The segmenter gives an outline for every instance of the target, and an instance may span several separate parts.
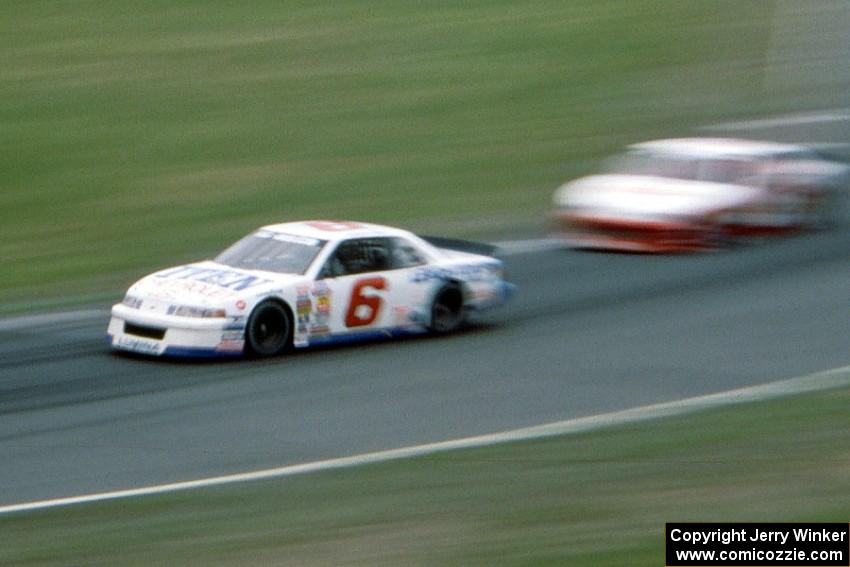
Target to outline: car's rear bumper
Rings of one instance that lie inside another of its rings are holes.
[[[152,313],[147,313],[119,304],[112,307],[112,315],[107,331],[107,339],[110,346],[116,350],[155,356],[195,357],[240,356],[244,349],[244,325],[227,318],[194,318]]]
[[[467,309],[478,312],[500,307],[509,301],[514,295],[516,291],[516,285],[506,281],[502,280],[493,284],[489,283],[486,285],[476,286],[472,286],[471,297],[467,298],[465,305]]]
[[[716,240],[721,236],[716,228],[693,223],[622,220],[616,219],[602,219],[555,213],[552,217],[552,236],[570,247],[584,249],[597,249],[652,253],[676,253],[709,250],[716,247]]]

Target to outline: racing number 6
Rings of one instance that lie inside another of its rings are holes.
[[[382,277],[373,277],[359,280],[353,285],[351,301],[347,311],[345,321],[346,327],[351,327],[364,326],[372,324],[378,316],[382,301],[382,298],[378,296],[364,296],[362,293],[365,288],[371,288],[377,290],[382,290],[387,288],[387,280]],[[368,308],[368,313],[364,314],[364,307]]]

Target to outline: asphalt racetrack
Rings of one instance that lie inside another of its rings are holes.
[[[711,254],[684,256],[640,256],[553,250],[513,254],[505,258],[510,277],[520,288],[513,304],[452,337],[388,341],[301,352],[272,360],[192,363],[122,357],[111,354],[104,343],[107,309],[53,323],[37,318],[21,324],[0,321],[0,454],[0,505],[85,494],[236,473],[506,430],[753,385],[849,364],[850,226]]]

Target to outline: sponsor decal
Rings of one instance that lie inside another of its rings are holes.
[[[223,339],[215,348],[216,351],[237,352],[241,352],[244,347],[244,340],[240,339]]]
[[[356,222],[344,221],[309,221],[304,224],[320,230],[332,232],[343,231],[362,228],[362,224]]]
[[[410,322],[420,325],[425,325],[429,323],[429,318],[424,312],[413,310],[408,315]]]
[[[310,287],[307,285],[297,285],[296,288],[296,294],[299,296],[304,296],[309,295],[310,291]]]
[[[156,278],[186,280],[203,283],[235,291],[241,291],[271,282],[271,280],[257,276],[236,271],[216,268],[207,268],[195,266],[184,266],[155,274]]]
[[[236,301],[235,305],[237,309],[241,311],[245,309],[247,305],[245,301],[241,299],[240,299]]]
[[[117,346],[121,348],[147,354],[159,354],[159,345],[157,342],[140,338],[125,336],[120,336],[117,342]]]
[[[236,316],[230,317],[230,319],[224,326],[223,330],[227,331],[232,330],[244,330],[247,323],[247,316],[243,315]]]
[[[469,282],[481,281],[492,277],[492,273],[498,270],[499,265],[495,263],[485,263],[483,264],[465,264],[448,267],[440,267],[430,266],[419,268],[412,273],[410,281],[414,283],[422,283],[437,280],[444,281],[453,278],[458,278]]]
[[[325,281],[317,281],[310,295],[316,297],[316,311],[320,313],[329,313],[331,309],[331,290]]]
[[[323,241],[313,238],[305,237],[283,233],[279,233],[267,230],[262,230],[255,233],[255,236],[259,238],[266,238],[288,243],[299,244],[307,246],[319,246]]]
[[[309,315],[313,309],[312,301],[309,294],[309,288],[304,287],[300,287],[297,289],[296,304],[296,310],[299,315]]]
[[[401,306],[397,306],[392,308],[392,321],[394,326],[402,326],[411,322],[412,322],[411,315],[411,310],[409,307]]]
[[[298,286],[296,289],[296,307],[297,323],[296,334],[303,335],[307,333],[311,314],[313,309],[312,301],[310,297],[310,290],[308,286]]]
[[[437,280],[447,280],[452,276],[452,272],[449,270],[444,268],[430,267],[424,267],[426,268],[421,268],[414,271],[411,276],[410,281],[414,283],[422,283]]]
[[[229,289],[214,286],[197,281],[165,279],[153,279],[148,282],[155,289],[151,292],[151,296],[164,300],[175,301],[179,295],[187,292],[197,295],[213,299],[224,298],[228,296],[232,293]]]
[[[329,325],[332,305],[331,290],[325,281],[317,281],[310,293],[315,299],[315,310],[311,315],[311,322],[309,330],[310,334],[325,334],[330,332]]]

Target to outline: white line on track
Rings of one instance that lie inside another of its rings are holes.
[[[109,311],[101,309],[91,309],[89,310],[81,310],[62,312],[53,312],[34,315],[30,315],[0,319],[0,331],[16,331],[31,328],[67,323],[74,323],[88,320],[103,319],[108,316]]]
[[[850,109],[839,108],[817,112],[791,114],[769,118],[732,122],[706,126],[699,128],[705,131],[711,131],[765,129],[806,124],[837,122],[850,120]]]
[[[351,456],[225,476],[102,493],[0,506],[0,515],[80,504],[167,493],[228,484],[275,479],[321,471],[346,468],[421,456],[466,448],[481,447],[515,441],[539,439],[559,435],[573,434],[621,425],[686,414],[708,409],[766,400],[790,395],[823,390],[850,385],[850,365],[806,376],[745,388],[609,413],[498,433]]]

